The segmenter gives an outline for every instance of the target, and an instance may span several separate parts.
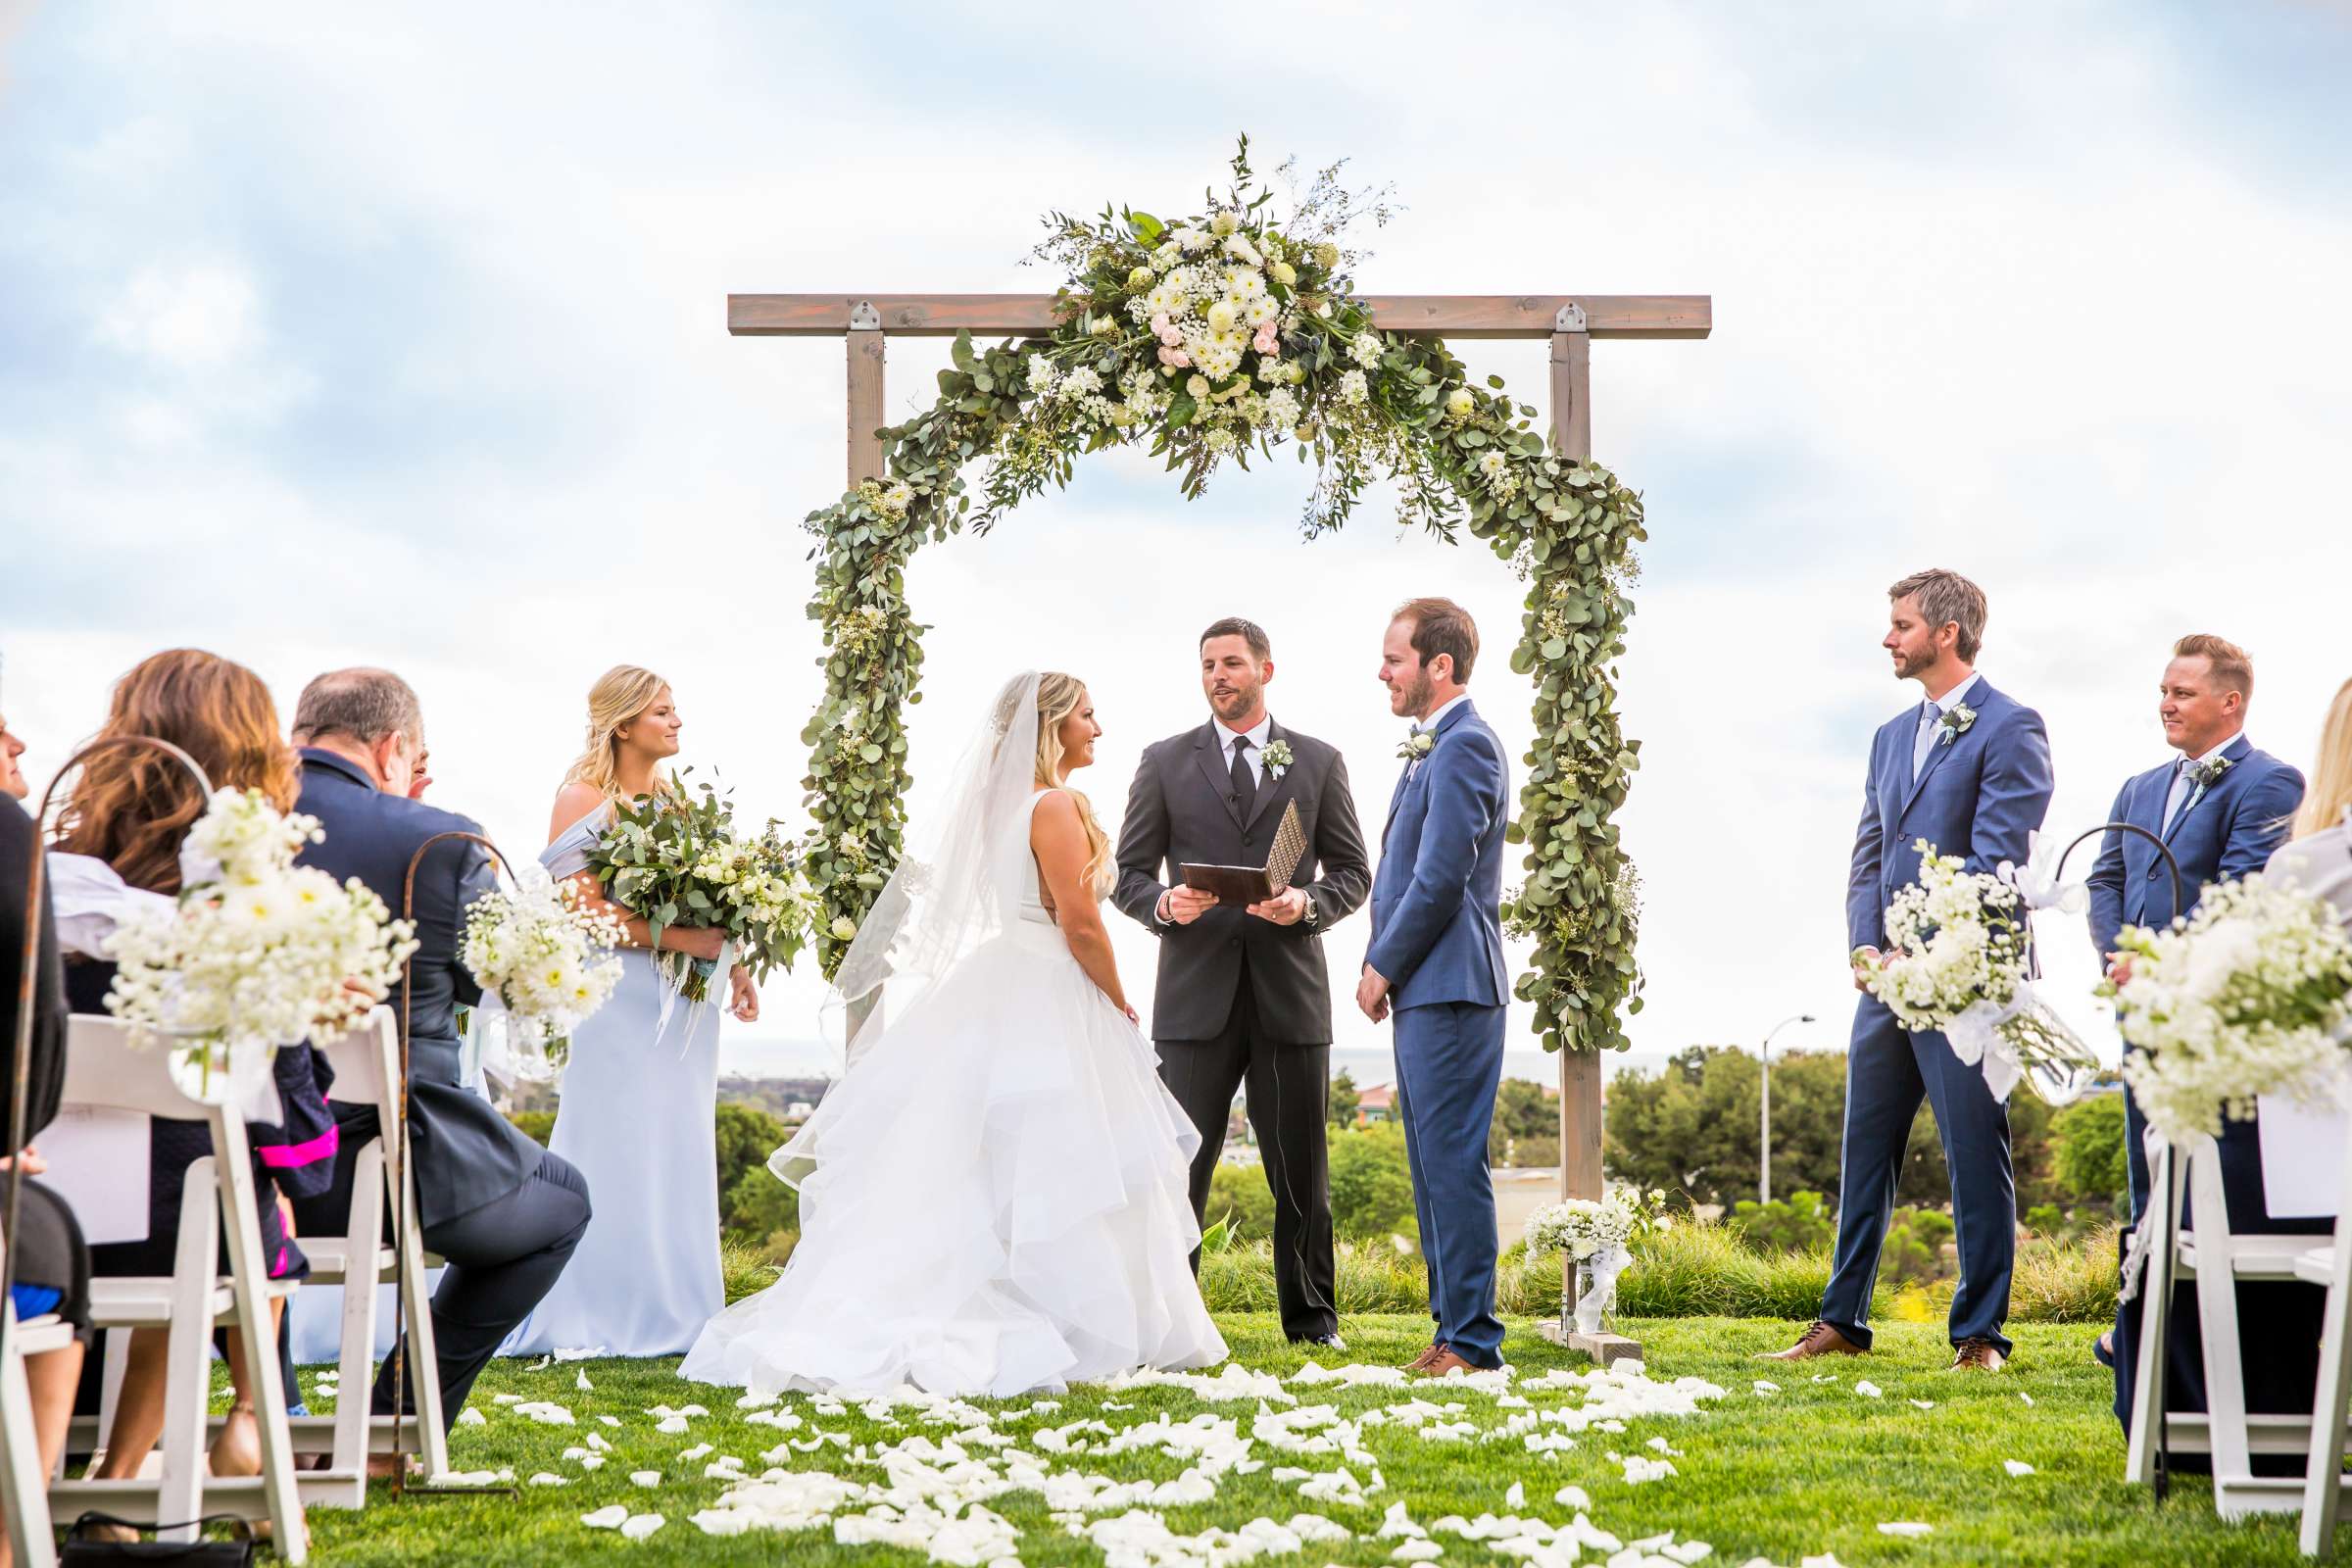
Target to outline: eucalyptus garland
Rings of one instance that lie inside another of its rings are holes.
[[[985,348],[960,335],[931,409],[882,433],[888,468],[808,516],[817,580],[809,613],[824,628],[826,692],[803,736],[812,755],[806,789],[816,823],[805,871],[825,903],[815,941],[825,973],[833,973],[901,852],[907,771],[903,708],[919,700],[920,633],[904,597],[904,566],[919,543],[989,526],[1047,484],[1064,485],[1081,454],[1147,443],[1195,497],[1219,466],[1292,445],[1317,471],[1300,525],[1309,538],[1342,525],[1374,479],[1396,478],[1402,518],[1451,540],[1465,524],[1530,585],[1512,669],[1536,679],[1536,733],[1510,839],[1527,847],[1526,878],[1505,905],[1508,928],[1535,941],[1534,968],[1516,982],[1547,1049],[1623,1049],[1619,1009],[1639,1010],[1635,883],[1612,821],[1638,760],[1616,718],[1611,664],[1622,650],[1635,543],[1643,537],[1642,502],[1600,465],[1562,458],[1495,377],[1476,386],[1442,341],[1378,330],[1356,296],[1347,233],[1360,219],[1388,220],[1380,194],[1347,190],[1336,165],[1319,172],[1277,222],[1272,192],[1253,179],[1244,137],[1225,193],[1209,192],[1204,214],[1173,222],[1126,208],[1085,221],[1054,213],[1035,257],[1063,270],[1052,333]],[[983,464],[976,494],[962,474]]]

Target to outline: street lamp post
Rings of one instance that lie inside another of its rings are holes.
[[[1780,1031],[1792,1023],[1812,1023],[1817,1020],[1813,1014],[1798,1014],[1783,1020],[1766,1034],[1760,1053],[1761,1060],[1760,1163],[1759,1204],[1771,1202],[1769,1051],[1772,1041]]]

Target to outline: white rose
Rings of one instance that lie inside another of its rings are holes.
[[[1219,210],[1213,214],[1210,220],[1210,229],[1213,234],[1220,238],[1232,235],[1239,229],[1239,218],[1232,210]]]
[[[1455,419],[1467,418],[1475,411],[1475,396],[1466,388],[1456,388],[1446,398],[1446,410],[1448,416]]]
[[[846,943],[854,940],[858,930],[857,923],[844,914],[835,918],[830,927],[830,933],[836,941]]]
[[[1207,396],[1210,390],[1210,383],[1204,375],[1195,374],[1188,378],[1186,385],[1187,393],[1197,401]]]

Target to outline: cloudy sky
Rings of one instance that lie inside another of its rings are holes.
[[[1646,497],[1651,531],[1621,686],[1643,763],[1622,821],[1644,879],[1642,1053],[1754,1038],[1786,1013],[1823,1014],[1785,1044],[1843,1043],[1842,881],[1870,730],[1910,701],[1878,650],[1887,581],[1927,564],[1966,570],[1991,593],[1986,676],[2048,715],[2059,772],[2053,835],[2098,822],[2123,776],[2164,760],[2152,692],[2173,637],[2213,629],[2255,653],[2257,744],[2307,760],[2325,700],[2351,670],[2352,516],[2337,470],[2352,424],[2352,15],[2341,5],[1504,6],[1460,28],[1405,5],[1207,4],[1070,28],[1065,8],[31,5],[0,0],[0,699],[42,774],[97,724],[111,679],[156,648],[196,643],[256,666],[287,707],[310,673],[357,661],[399,667],[424,694],[441,803],[478,816],[508,846],[536,849],[595,674],[627,660],[674,680],[692,762],[720,771],[752,810],[799,816],[800,730],[817,691],[801,518],[842,486],[840,345],[725,335],[728,291],[1050,291],[1056,279],[1018,265],[1048,208],[1188,210],[1247,130],[1265,163],[1341,159],[1404,203],[1360,273],[1372,292],[1709,292],[1712,340],[1597,346],[1595,449]],[[1474,608],[1496,654],[1473,690],[1506,741],[1525,743],[1527,688],[1506,670],[1519,589],[1485,551],[1400,536],[1384,503],[1336,539],[1300,542],[1304,471],[1285,460],[1186,504],[1148,459],[1096,459],[1067,491],[918,560],[909,592],[932,630],[914,764],[934,776],[1003,674],[1025,663],[1083,672],[1110,731],[1087,787],[1113,822],[1139,747],[1200,720],[1193,639],[1217,614],[1250,613],[1276,637],[1278,715],[1344,748],[1375,838],[1398,738],[1372,674],[1387,609],[1408,594],[1448,593]],[[944,344],[892,345],[891,417],[920,408]],[[1471,345],[1471,365],[1540,393],[1542,345]],[[817,985],[778,984],[759,1036],[810,1036]],[[2088,980],[2087,940],[2057,929],[2060,976]],[[1121,958],[1143,992],[1152,939],[1123,929]],[[1361,916],[1332,938],[1342,974],[1361,951]]]

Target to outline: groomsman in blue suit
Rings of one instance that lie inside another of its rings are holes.
[[[2182,894],[2177,906],[2172,877],[2156,848],[2138,835],[2109,832],[2088,880],[2091,935],[2102,960],[2116,973],[2118,930],[2126,923],[2159,929],[2195,909],[2205,886],[2260,870],[2286,834],[2304,792],[2304,778],[2294,767],[2253,747],[2242,733],[2254,677],[2244,650],[2217,636],[2196,633],[2179,640],[2161,684],[2158,714],[2176,758],[2126,782],[2107,819],[2134,824],[2160,836],[2180,867]],[[2132,1219],[2136,1222],[2146,1201],[2149,1178],[2142,1139],[2146,1124],[2127,1088],[2127,1143]]]
[[[1927,700],[1881,726],[1874,739],[1849,880],[1847,918],[1859,991],[1864,964],[1877,958],[1888,904],[1919,872],[1918,840],[1964,858],[1969,872],[1989,872],[2004,858],[2024,866],[2053,792],[2053,771],[2044,725],[2038,713],[1993,689],[1974,668],[1988,610],[1983,590],[1958,573],[1937,569],[1910,575],[1890,587],[1890,628],[1884,641],[1898,679],[1919,680]],[[1947,1162],[1962,1274],[1948,1317],[1955,1370],[1999,1371],[2012,1348],[2001,1332],[2009,1302],[2015,1245],[2015,1201],[2007,1115],[1977,1068],[1961,1064],[1941,1032],[1903,1030],[1883,1004],[1865,994],[1857,1005],[1849,1052],[1837,1250],[1819,1320],[1779,1360],[1867,1352],[1870,1301],[1907,1137],[1924,1094],[1933,1108]]]
[[[1508,768],[1501,744],[1471,706],[1466,690],[1478,650],[1478,634],[1469,612],[1446,599],[1417,599],[1399,608],[1385,636],[1380,679],[1390,688],[1392,712],[1414,720],[1388,817],[1372,898],[1372,937],[1357,993],[1358,1006],[1376,1023],[1394,1015],[1398,1110],[1403,1124],[1436,1330],[1432,1345],[1407,1369],[1426,1376],[1501,1366],[1502,1326],[1495,1311],[1496,1216],[1486,1152],[1501,1068],[1509,986],[1499,924],[1501,863],[1509,815]]]

